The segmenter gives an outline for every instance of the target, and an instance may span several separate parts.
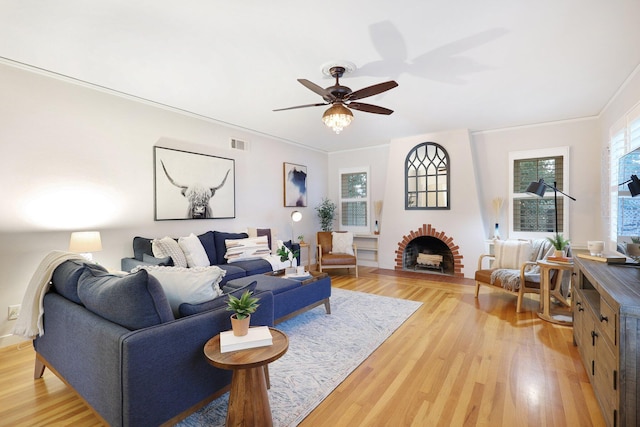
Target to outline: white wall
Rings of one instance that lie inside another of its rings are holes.
[[[327,192],[327,154],[281,142],[255,133],[174,112],[42,75],[0,64],[0,142],[2,149],[0,160],[0,179],[3,184],[4,202],[0,208],[0,347],[16,340],[8,337],[13,322],[7,320],[7,306],[19,304],[33,272],[42,258],[51,250],[67,250],[70,231],[93,229],[101,231],[104,250],[94,255],[101,264],[111,268],[120,268],[120,258],[132,255],[132,238],[137,235],[150,237],[177,236],[211,230],[240,231],[252,226],[276,228],[280,238],[289,239],[291,234],[290,208],[283,207],[283,161],[305,165],[308,169],[308,208],[300,208],[304,219],[296,225],[296,234],[314,235],[319,226],[314,208]],[[154,221],[153,198],[153,145],[163,146],[235,159],[236,195],[236,219],[218,220]],[[230,136],[250,141],[250,152],[242,152],[228,148]]]
[[[388,159],[388,170],[382,220],[382,229],[379,241],[379,264],[381,268],[393,269],[395,265],[395,251],[405,235],[420,228],[424,224],[430,224],[439,232],[443,232],[459,246],[463,267],[462,271],[465,277],[472,277],[478,256],[483,252],[484,244],[481,216],[474,176],[474,169],[469,132],[464,130],[418,135],[391,141]],[[449,153],[450,179],[450,210],[405,210],[405,164],[407,154],[417,145],[424,142],[434,142],[440,144]]]
[[[570,146],[570,193],[578,200],[570,204],[570,237],[575,246],[586,246],[586,240],[603,240],[605,232],[602,223],[601,192],[601,150],[599,125],[597,118],[591,118],[492,131],[471,133],[471,144],[458,141],[456,133],[446,132],[394,140],[390,145],[356,152],[332,153],[329,158],[329,181],[330,197],[337,201],[338,168],[367,165],[371,166],[372,191],[375,199],[385,199],[380,239],[379,264],[381,268],[393,268],[397,243],[403,234],[425,223],[430,223],[439,230],[449,232],[462,249],[465,277],[473,277],[478,256],[485,251],[484,241],[493,235],[494,218],[492,200],[498,196],[505,200],[499,222],[503,238],[507,238],[508,222],[507,208],[509,171],[508,152],[566,146]],[[404,211],[404,170],[403,161],[409,150],[419,142],[432,141],[443,144],[450,154],[452,165],[452,209],[464,204],[466,208],[461,215],[455,211]],[[456,225],[451,228],[447,223],[453,219]],[[468,194],[471,188],[476,194]]]
[[[576,120],[507,129],[489,132],[477,132],[472,135],[474,154],[478,172],[479,194],[482,206],[485,237],[491,237],[493,230],[494,218],[492,206],[492,200],[498,196],[506,200],[501,213],[500,224],[502,235],[506,236],[508,228],[508,218],[507,205],[509,185],[508,152],[570,146],[570,173],[566,192],[577,199],[569,203],[570,238],[574,246],[586,246],[587,240],[603,240],[604,232],[601,223],[601,149],[597,119],[593,119]]]
[[[337,203],[339,199],[339,172],[341,168],[364,167],[369,167],[369,186],[371,205],[373,211],[373,202],[384,199],[387,171],[387,162],[389,151],[389,145],[384,145],[363,149],[343,151],[329,154],[328,185],[328,197]],[[337,217],[334,225],[334,229],[339,229],[339,222]],[[372,211],[371,224],[375,221]],[[373,234],[373,224],[370,231]],[[383,207],[383,216],[384,214],[384,205]]]

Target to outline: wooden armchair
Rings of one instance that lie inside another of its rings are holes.
[[[317,232],[317,260],[318,270],[321,272],[326,269],[345,268],[349,269],[354,267],[356,278],[358,277],[357,254],[357,248],[355,244],[351,243],[353,254],[347,253],[337,252],[333,250],[333,239],[332,232],[328,231]],[[349,232],[352,241],[352,236]]]
[[[477,270],[475,274],[476,288],[474,297],[478,297],[480,285],[490,286],[494,289],[499,289],[517,295],[516,312],[521,312],[523,298],[526,293],[535,293],[540,294],[540,275],[537,261],[545,259],[553,253],[553,247],[547,239],[538,239],[531,242],[517,241],[495,241],[495,256],[483,254],[479,257]],[[567,300],[561,295],[561,282],[562,274],[553,274],[557,271],[552,271],[551,284],[551,295],[563,302]],[[487,267],[483,265],[488,260],[493,260],[494,265]],[[508,251],[519,251],[519,253],[508,253]]]

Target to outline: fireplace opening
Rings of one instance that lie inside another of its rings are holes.
[[[402,237],[395,252],[395,269],[450,275],[457,277],[464,277],[462,270],[464,266],[462,263],[463,257],[453,238],[446,233],[438,230],[430,224],[424,224],[417,229],[411,231]]]
[[[420,271],[450,275],[454,275],[454,259],[453,254],[448,245],[438,238],[430,236],[422,236],[414,238],[405,247],[403,255],[403,269],[411,271]]]

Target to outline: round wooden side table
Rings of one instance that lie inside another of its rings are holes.
[[[544,260],[541,260],[536,263],[540,268],[540,272],[541,280],[540,284],[541,288],[541,298],[542,312],[538,312],[538,317],[546,321],[557,324],[568,326],[573,325],[571,309],[571,302],[564,298],[559,291],[553,293],[551,289],[551,278],[550,274],[551,270],[557,270],[560,275],[557,280],[558,286],[561,286],[562,275],[565,271],[570,275],[574,268],[573,264],[564,264],[556,263]],[[570,309],[561,313],[553,313],[551,309],[551,300],[552,292],[554,297]]]
[[[220,352],[220,334],[212,338],[204,345],[204,353],[209,363],[218,368],[234,371],[233,373],[226,422],[226,426],[273,426],[267,391],[267,382],[264,366],[276,360],[286,353],[288,346],[288,338],[285,333],[273,328],[269,328],[272,335],[273,344],[269,346],[253,348],[223,353]]]

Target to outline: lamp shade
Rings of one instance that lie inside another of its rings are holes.
[[[297,222],[301,221],[302,217],[302,213],[299,211],[293,211],[291,214],[291,218],[293,222]]]
[[[631,179],[628,185],[629,190],[632,197],[634,197],[640,194],[640,179],[635,175],[631,175]]]
[[[322,119],[326,126],[331,128],[338,134],[346,127],[350,124],[353,119],[353,114],[350,110],[340,103],[335,103],[328,109],[324,113]]]
[[[540,197],[543,197],[545,192],[546,186],[543,179],[538,180],[540,181],[535,182],[535,181],[530,183],[525,192],[532,195]]]
[[[88,253],[100,251],[102,250],[100,232],[96,231],[87,231],[83,232],[72,232],[69,245],[69,251],[77,253]]]

